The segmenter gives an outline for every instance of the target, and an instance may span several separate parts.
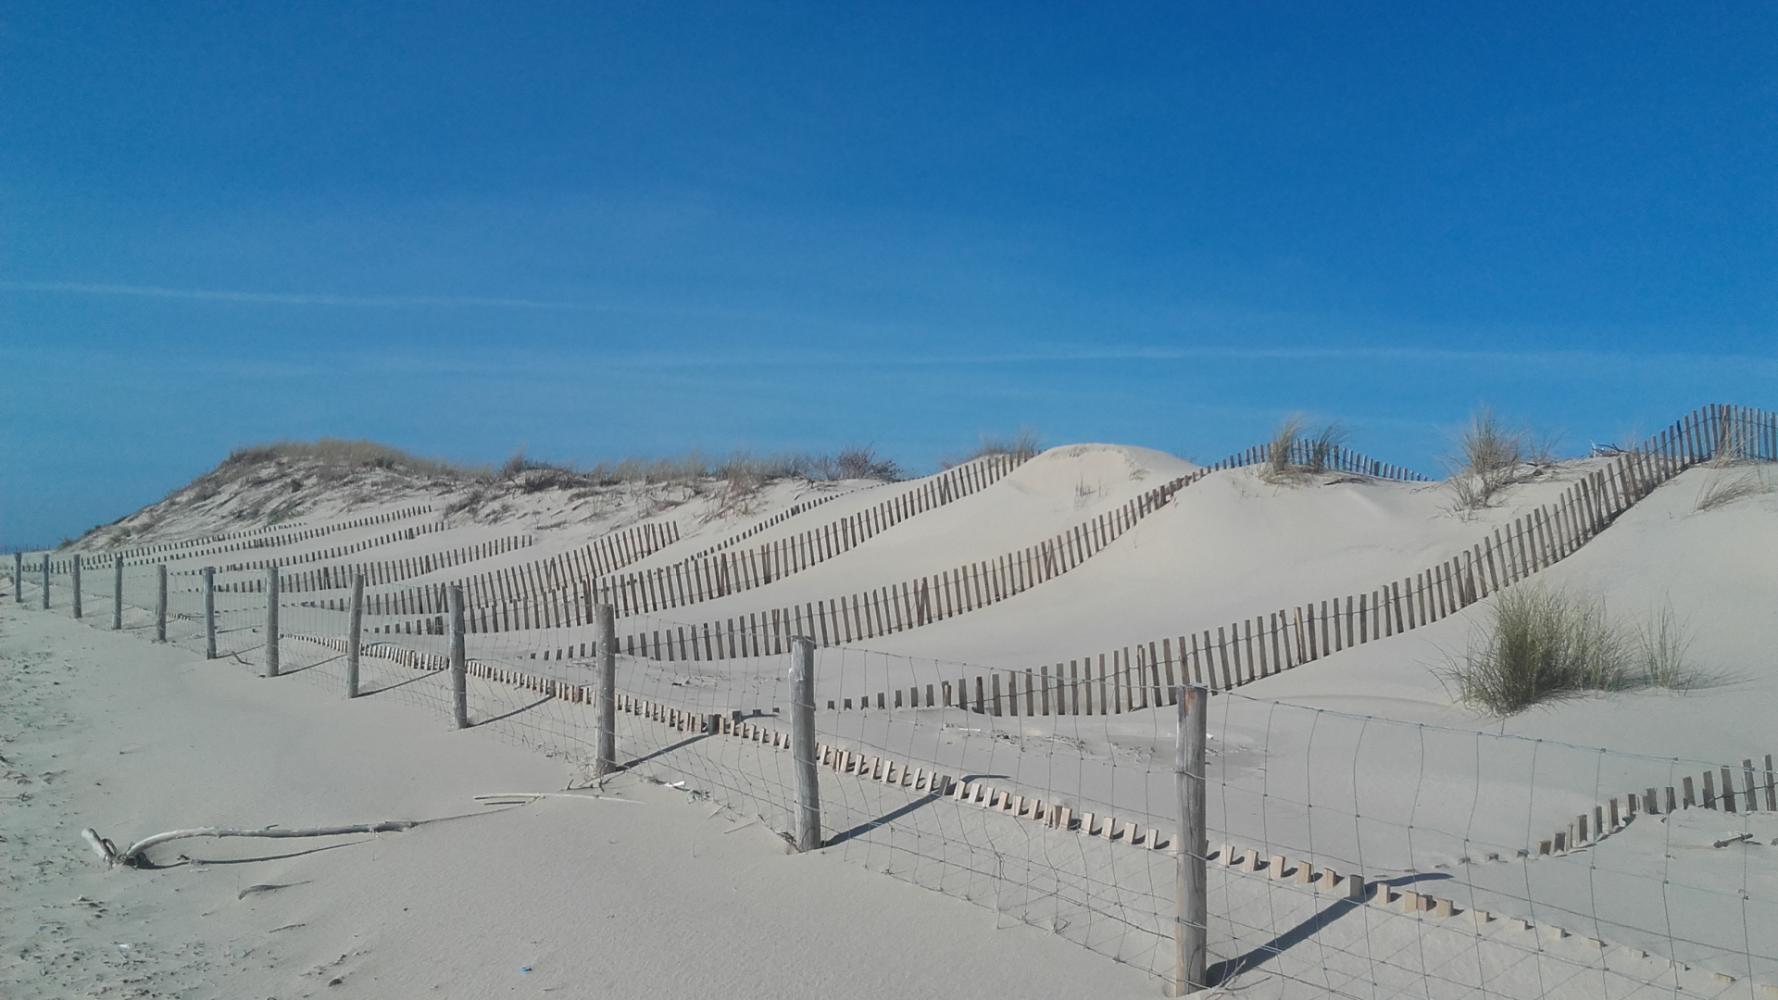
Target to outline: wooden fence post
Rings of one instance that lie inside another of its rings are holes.
[[[49,555],[47,551],[42,558],[41,575],[42,590],[41,599],[41,607],[44,611],[51,607],[50,587],[51,564]]]
[[[615,607],[609,603],[599,603],[595,609],[597,624],[598,688],[595,776],[602,776],[615,772],[617,768],[615,743],[616,700],[615,667],[617,644],[615,629]]]
[[[1186,686],[1178,691],[1175,776],[1179,813],[1179,830],[1174,850],[1176,864],[1175,965],[1168,995],[1179,997],[1201,990],[1205,984],[1207,945],[1207,840],[1205,806],[1205,755],[1209,691],[1203,686]]]
[[[205,566],[202,571],[203,593],[203,607],[206,639],[205,650],[206,659],[215,659],[217,655],[216,638],[216,627],[214,597],[214,567]]]
[[[821,848],[819,785],[816,751],[814,673],[814,640],[808,637],[796,636],[791,639],[794,655],[792,735],[798,790],[797,821],[797,850],[810,851]]]
[[[112,630],[122,630],[123,585],[124,558],[120,553],[114,556],[113,570],[113,605]]]
[[[354,574],[350,603],[349,630],[347,642],[346,677],[346,697],[357,698],[359,691],[364,585],[364,575],[361,571]]]
[[[449,666],[452,691],[452,709],[455,728],[462,729],[469,727],[466,684],[466,668],[463,593],[461,584],[453,583],[449,589],[450,638],[449,645]]]
[[[82,566],[82,559],[79,554],[75,554],[72,559],[70,568],[72,587],[72,618],[79,619],[83,617],[82,584],[81,574]]]
[[[267,601],[265,648],[265,663],[262,674],[268,678],[276,678],[280,675],[279,620],[280,582],[278,566],[274,563],[267,567],[266,597]]]
[[[157,565],[156,629],[156,642],[167,642],[168,585],[167,580],[167,566],[163,563]]]
[[[13,579],[15,595],[15,603],[21,604],[25,601],[22,588],[23,566],[23,559],[22,552],[15,550],[13,564]]]

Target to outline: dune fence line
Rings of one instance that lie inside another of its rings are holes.
[[[57,572],[67,572],[73,559],[88,559],[86,565],[109,565],[120,556],[130,566],[150,565],[168,556],[187,559],[255,549],[274,548],[320,538],[347,530],[411,519],[431,512],[431,505],[416,505],[399,510],[367,515],[318,527],[304,528],[283,524],[204,537],[95,553],[77,553],[55,560],[52,564]]]
[[[838,709],[960,707],[992,715],[1113,714],[1170,704],[1178,684],[1203,684],[1213,691],[1229,690],[1355,647],[1436,623],[1572,555],[1640,500],[1683,471],[1707,462],[1778,461],[1778,414],[1744,407],[1712,404],[1683,416],[1639,448],[1615,454],[1604,468],[1582,476],[1553,502],[1527,512],[1468,548],[1414,574],[1382,583],[1366,592],[1310,601],[1219,625],[1032,667],[996,670],[941,683],[936,689],[896,688],[838,701]]]
[[[691,554],[688,559],[698,559],[735,546],[747,539],[770,529],[785,521],[832,501],[869,487],[860,487],[853,490],[830,490],[819,496],[800,501],[760,520],[747,528],[730,533],[722,539]]]
[[[272,566],[265,593],[166,591],[164,571],[27,577],[15,559],[14,600],[48,579],[41,603],[63,613],[116,600],[114,630],[175,645],[216,664],[236,663],[274,683],[307,682],[356,698],[386,698],[435,715],[443,725],[539,748],[592,777],[627,771],[684,788],[762,822],[800,850],[818,850],[977,905],[1147,971],[1173,996],[1205,986],[1284,997],[1371,997],[1380,987],[1436,997],[1763,996],[1778,979],[1778,892],[1752,875],[1724,886],[1721,870],[1754,871],[1775,795],[1769,757],[1759,773],[1750,759],[1725,781],[1722,766],[1416,724],[1270,702],[1179,681],[1150,714],[996,716],[955,705],[917,713],[829,711],[818,692],[856,689],[859,678],[900,671],[927,687],[955,675],[956,666],[795,639],[786,651],[704,663],[626,654],[611,606],[594,606],[597,637],[586,661],[527,667],[541,643],[471,633],[461,584],[449,600],[447,639],[366,641],[360,615],[277,596]],[[1559,816],[1588,817],[1587,835],[1525,845],[1526,831],[1561,829]],[[1640,817],[1657,812],[1669,824],[1651,843],[1672,859],[1649,865]],[[1260,747],[1224,747],[1227,732],[1270,733]],[[1600,792],[1614,786],[1649,789],[1636,805]],[[650,633],[679,626],[649,617]]]
[[[626,654],[674,661],[782,654],[793,635],[808,635],[823,647],[852,643],[914,629],[998,604],[1068,572],[1109,547],[1148,515],[1164,507],[1175,494],[1216,472],[1249,466],[1270,458],[1269,445],[1254,445],[1211,465],[1157,486],[1123,504],[1038,543],[993,559],[970,562],[945,571],[850,594],[660,630],[630,629],[622,639]],[[532,627],[575,627],[589,624],[594,595],[583,593],[579,606],[566,594],[542,602],[547,610],[529,620],[516,611],[474,617],[469,626],[472,632],[485,633]],[[1315,454],[1301,442],[1291,451],[1291,460],[1327,472],[1422,481],[1422,477],[1339,446]],[[381,625],[385,633],[438,634],[444,625],[437,620]],[[540,651],[539,658],[567,659],[587,655],[585,642]],[[850,545],[820,552],[821,559],[846,550]],[[884,695],[899,702],[900,693]]]
[[[492,601],[481,602],[471,626],[477,633],[588,625],[595,603],[611,603],[622,617],[692,604],[761,587],[839,555],[909,519],[986,489],[1027,460],[1026,455],[996,454],[959,465],[864,510],[807,531],[741,551],[727,551],[720,545],[661,567],[633,573],[532,574],[521,577]],[[375,627],[382,634],[438,634],[443,624],[436,616],[429,620],[386,623]],[[410,599],[407,604],[440,610],[437,587],[428,596]],[[821,504],[809,503],[792,509],[805,513]],[[757,525],[747,531],[749,535],[765,529]]]

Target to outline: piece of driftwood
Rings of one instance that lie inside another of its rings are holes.
[[[111,841],[101,837],[91,828],[82,829],[81,836],[100,857],[113,866],[136,866],[143,861],[144,852],[157,845],[179,839],[207,837],[304,838],[357,834],[369,834],[407,830],[417,825],[416,821],[400,820],[338,826],[290,829],[276,827],[253,830],[212,827],[192,828],[164,832],[139,840],[120,852]]]

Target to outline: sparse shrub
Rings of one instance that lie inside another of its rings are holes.
[[[1621,691],[1652,687],[1684,691],[1697,687],[1705,680],[1689,661],[1690,630],[1667,605],[1631,633],[1611,621],[1601,600],[1537,584],[1505,591],[1495,601],[1484,638],[1448,669],[1448,682],[1454,684],[1459,698],[1501,716],[1509,715],[1546,700],[1592,691]]]
[[[897,463],[889,459],[878,456],[870,446],[845,448],[835,458],[835,468],[840,479],[877,479],[892,481],[902,479],[902,473]]]
[[[1027,460],[1039,453],[1043,446],[1035,430],[1025,425],[1010,435],[982,434],[975,448],[962,454],[946,456],[940,460],[940,469],[949,469],[978,459],[996,455],[1006,455],[1022,460]]]
[[[479,510],[481,506],[488,498],[482,487],[476,487],[465,492],[454,499],[447,505],[444,513],[446,517],[451,517],[467,512],[472,514]]]
[[[238,448],[220,465],[219,470],[248,467],[272,462],[305,460],[324,464],[411,471],[419,474],[452,478],[473,478],[486,475],[486,470],[417,457],[399,449],[369,441],[322,438],[312,442],[284,441]]]
[[[522,448],[515,451],[502,465],[499,469],[497,475],[501,479],[511,479],[531,468],[530,462]]]
[[[1483,407],[1474,412],[1460,435],[1456,455],[1446,460],[1452,472],[1447,484],[1454,497],[1454,507],[1460,514],[1491,507],[1506,488],[1531,477],[1529,469],[1553,464],[1554,442],[1548,439],[1533,443],[1525,431],[1508,429],[1489,408]]]

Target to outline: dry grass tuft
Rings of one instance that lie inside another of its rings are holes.
[[[322,438],[313,442],[281,441],[235,449],[218,469],[240,469],[275,461],[310,461],[332,466],[400,470],[431,476],[451,478],[483,478],[489,474],[486,469],[418,457],[400,449],[367,440]]]
[[[1554,463],[1554,441],[1549,439],[1533,441],[1527,431],[1507,428],[1489,408],[1483,407],[1474,412],[1459,437],[1457,453],[1445,461],[1452,471],[1447,485],[1454,497],[1453,508],[1461,513],[1473,512],[1493,505],[1508,488],[1533,477],[1538,469]]]
[[[1731,475],[1724,466],[1710,472],[1696,503],[1696,510],[1701,512],[1715,510],[1749,497],[1773,493],[1773,486],[1766,480],[1763,469],[1755,468]]]
[[[982,434],[977,446],[970,451],[957,455],[946,456],[940,460],[940,469],[949,469],[978,459],[996,455],[1007,455],[1022,460],[1027,460],[1039,453],[1043,446],[1035,430],[1028,426],[1023,426],[1010,435]]]
[[[1266,460],[1261,470],[1261,476],[1265,481],[1276,484],[1288,484],[1300,482],[1307,476],[1324,472],[1330,468],[1335,453],[1346,438],[1346,432],[1339,424],[1331,422],[1311,432],[1305,417],[1298,413],[1285,418],[1276,429],[1267,450]]]

